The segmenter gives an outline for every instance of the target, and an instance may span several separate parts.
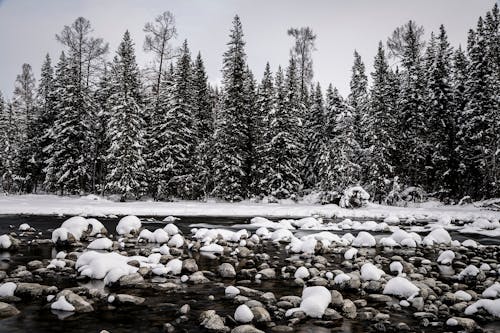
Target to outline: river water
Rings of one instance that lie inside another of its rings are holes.
[[[161,292],[150,288],[138,289],[114,288],[108,289],[99,281],[90,282],[92,286],[116,293],[123,293],[145,297],[147,302],[137,306],[100,307],[93,312],[84,314],[75,314],[66,317],[60,313],[51,311],[46,302],[39,300],[23,300],[15,305],[21,311],[20,315],[0,321],[0,332],[99,332],[104,329],[113,332],[163,332],[163,324],[173,321],[180,316],[177,311],[184,304],[190,304],[189,321],[181,324],[177,327],[184,332],[202,332],[197,319],[202,310],[213,309],[222,317],[234,315],[235,306],[233,300],[224,297],[224,286],[236,284],[236,280],[223,280],[214,275],[209,283],[198,285],[189,285],[174,292]],[[35,237],[49,238],[53,229],[57,228],[68,217],[34,216],[0,216],[0,234],[16,231],[20,224],[27,223],[41,233]],[[14,252],[0,252],[0,269],[9,271],[32,260],[40,260],[54,258],[57,251],[51,244],[32,246],[25,246]],[[184,235],[188,235],[192,226],[217,227],[227,228],[248,226],[249,220],[244,218],[218,217],[184,217],[175,223]],[[370,322],[344,319],[339,326],[332,328],[318,326],[311,321],[307,321],[295,327],[296,332],[349,332],[356,333],[370,331]],[[302,288],[295,285],[291,281],[283,280],[264,281],[259,285],[248,285],[263,292],[272,291],[277,298],[287,295],[300,295]],[[391,319],[407,323],[415,332],[447,332],[446,327],[420,327],[418,321],[412,319],[412,310],[391,315]],[[290,255],[283,250],[283,245],[268,245],[265,250],[273,259],[278,268],[286,265]],[[193,253],[200,270],[216,272],[217,266],[221,263],[220,259],[204,257],[197,253]],[[89,282],[71,278],[64,278],[56,281],[34,281],[42,284],[55,285],[60,289],[79,286],[86,286]],[[120,218],[98,218],[112,234]],[[151,230],[161,227],[166,223],[151,218],[143,220],[143,226]],[[489,244],[500,245],[498,238],[475,237],[476,241]],[[388,255],[392,256],[396,254],[407,258],[413,255],[412,250],[399,249]],[[340,255],[331,255],[328,259],[340,266],[343,259]],[[482,325],[490,328],[500,332],[500,321]],[[348,297],[355,300],[361,297],[356,294],[347,294],[343,292],[344,298]],[[451,237],[462,241],[465,236],[455,233]],[[381,237],[388,234],[378,233],[375,237]],[[214,296],[214,301],[209,300],[209,295]],[[281,324],[287,324],[284,319]],[[295,260],[300,260],[298,255]]]

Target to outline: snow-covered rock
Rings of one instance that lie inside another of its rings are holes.
[[[324,314],[327,308],[331,301],[331,295],[330,291],[326,288],[322,286],[304,287],[302,294],[302,300],[300,304],[300,310],[310,317],[315,318],[321,318]]]
[[[478,275],[480,271],[479,270],[476,266],[472,265],[469,265],[463,269],[457,276],[459,280],[462,280],[469,277],[474,277]]]
[[[14,293],[17,287],[17,286],[15,283],[11,282],[7,282],[0,285],[0,297],[3,297],[14,296]]]
[[[201,247],[200,250],[202,252],[222,253],[221,254],[224,252],[224,248],[220,245],[213,243],[212,244],[206,245]]]
[[[296,278],[305,279],[309,277],[310,275],[309,271],[306,267],[302,266],[295,271],[294,277]]]
[[[376,241],[374,237],[369,233],[364,231],[361,231],[352,242],[352,246],[359,247],[373,247],[376,245]]]
[[[360,270],[361,272],[361,279],[365,281],[377,281],[385,274],[384,271],[378,268],[374,265],[371,263],[364,263]]]
[[[171,236],[175,235],[179,233],[179,229],[178,228],[175,224],[171,223],[169,223],[163,228],[167,233],[170,237]]]
[[[112,248],[113,246],[113,241],[105,237],[101,238],[96,239],[90,243],[87,247],[88,249],[95,250],[108,250]]]
[[[450,244],[452,240],[451,237],[448,232],[444,229],[440,227],[431,231],[423,240],[423,244],[427,246],[432,246],[436,244]]]
[[[349,248],[344,254],[344,258],[347,260],[351,260],[355,257],[358,252],[358,249],[354,248]]]
[[[500,318],[500,299],[491,300],[489,299],[481,299],[470,305],[465,309],[464,313],[467,315],[472,315],[479,311],[480,309],[484,309],[486,311],[491,315]]]
[[[436,261],[440,264],[446,265],[450,265],[455,257],[455,253],[454,252],[450,250],[446,250],[441,253]]]
[[[25,223],[24,223],[20,225],[18,229],[20,231],[30,231],[31,228],[29,224]]]
[[[169,247],[174,247],[179,248],[183,246],[185,242],[184,238],[183,236],[179,234],[174,234],[167,243]]]
[[[131,215],[127,216],[126,216],[121,219],[116,227],[116,230],[119,235],[124,235],[138,232],[140,229],[142,225],[140,220],[138,217]]]
[[[75,307],[67,301],[65,296],[60,296],[58,300],[55,302],[51,304],[51,309],[56,310],[69,312],[73,312],[75,311]]]
[[[83,252],[77,260],[75,266],[81,275],[94,279],[104,279],[105,284],[111,284],[119,280],[123,276],[136,273],[139,268],[126,264],[130,261],[134,259],[142,261],[147,261],[147,258],[141,257],[126,257],[114,252],[108,253],[101,253],[93,251]]]
[[[483,291],[482,296],[485,298],[500,298],[500,284],[499,282],[495,282],[495,283]]]
[[[7,249],[11,247],[12,243],[12,242],[9,236],[7,235],[1,235],[0,238],[0,249]]]
[[[240,290],[237,288],[233,286],[229,286],[225,288],[225,295],[228,296],[235,296],[240,294]]]
[[[383,291],[383,294],[392,295],[408,298],[412,297],[418,293],[420,289],[411,282],[405,278],[397,276],[393,278],[388,281]]]
[[[353,186],[355,187],[350,187],[344,190],[343,194],[341,197],[339,205],[343,208],[355,208],[365,206],[368,202],[370,195],[360,186]]]

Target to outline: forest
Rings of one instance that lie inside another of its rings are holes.
[[[367,74],[364,61],[355,50],[349,96],[341,96],[334,86],[322,87],[314,81],[313,62],[316,36],[310,27],[292,28],[287,32],[293,41],[288,64],[273,69],[267,64],[258,83],[247,63],[243,26],[238,16],[234,16],[222,62],[223,81],[219,86],[209,84],[201,52],[192,54],[188,41],[173,47],[177,34],[174,15],[167,11],[144,26],[145,41],[143,47],[155,61],[151,68],[139,68],[135,56],[136,45],[127,31],[111,60],[109,46],[103,39],[96,37],[89,21],[81,16],[55,35],[64,49],[55,61],[47,53],[38,81],[30,64],[23,64],[10,101],[0,96],[0,160],[1,190],[6,193],[40,193],[117,195],[122,200],[134,200],[149,197],[159,200],[189,199],[204,200],[211,197],[227,201],[297,199],[313,192],[321,193],[323,202],[334,202],[346,187],[361,185],[376,202],[392,203],[409,194],[436,198],[451,203],[500,196],[500,10],[496,3],[468,32],[467,45],[451,46],[444,25],[427,38],[423,27],[412,20],[399,27],[374,50],[373,72]]]

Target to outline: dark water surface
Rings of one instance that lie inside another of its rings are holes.
[[[14,305],[21,311],[20,315],[0,321],[0,332],[98,332],[105,329],[113,333],[120,332],[163,332],[163,324],[174,321],[180,315],[176,312],[184,304],[190,304],[189,321],[179,326],[179,332],[205,332],[198,324],[198,317],[201,312],[210,309],[216,310],[222,317],[233,316],[236,305],[233,300],[224,297],[224,286],[236,285],[236,280],[221,279],[217,277],[210,277],[211,282],[199,285],[185,285],[174,292],[159,291],[152,289],[129,289],[116,287],[108,288],[103,286],[101,281],[93,281],[93,286],[115,293],[122,293],[145,297],[147,302],[137,306],[101,306],[91,313],[70,315],[65,318],[63,313],[52,311],[43,300],[22,301]],[[28,216],[0,216],[0,234],[16,231],[21,223],[27,223],[42,234],[34,237],[50,238],[52,230],[58,227],[68,217]],[[8,271],[20,265],[24,265],[30,261],[53,258],[57,252],[51,244],[35,246],[27,246],[12,252],[0,252],[0,268]],[[226,228],[249,223],[247,218],[214,217],[184,217],[175,223],[185,236],[190,233],[191,225],[207,225]],[[296,327],[296,332],[348,332],[357,333],[370,331],[370,322],[344,319],[340,326],[333,328],[319,327],[310,320]],[[293,279],[287,280],[279,279],[247,286],[264,292],[271,291],[278,297],[288,295],[301,295],[302,288],[292,284]],[[412,310],[404,312],[391,313],[391,320],[408,323],[414,332],[446,332],[448,327],[421,327],[419,322],[412,318]],[[265,250],[277,264],[278,269],[286,265],[290,255],[286,253],[283,245],[268,245]],[[205,257],[197,253],[191,253],[197,262],[199,269],[215,272],[222,260]],[[60,289],[85,285],[90,282],[82,282],[75,279],[66,278],[59,281],[40,281],[41,284],[55,285]],[[98,218],[108,230],[113,235],[119,218]],[[143,226],[151,230],[162,227],[166,222],[143,218]],[[327,258],[337,266],[329,269],[346,269],[340,265],[343,260],[342,255],[328,254]],[[414,254],[412,249],[400,249],[386,255],[401,255],[406,259]],[[500,321],[483,325],[483,327],[490,327],[496,332],[500,332]],[[352,300],[360,299],[361,295],[341,293]],[[482,241],[498,244],[498,240],[481,236]],[[453,232],[453,239],[464,240],[465,236]],[[279,325],[288,323],[285,319],[276,321]],[[215,301],[208,300],[208,295],[214,295]],[[341,233],[350,232],[356,235],[358,231],[348,230]],[[377,238],[388,234],[379,233]],[[292,258],[300,260],[299,255]],[[388,266],[383,269],[388,272]]]

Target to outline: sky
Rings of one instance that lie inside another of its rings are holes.
[[[360,53],[369,73],[372,69],[373,58],[380,40],[384,42],[394,29],[411,19],[424,26],[427,34],[438,29],[441,23],[445,25],[452,46],[466,45],[467,31],[475,26],[477,19],[491,9],[496,0],[300,0],[90,0],[0,0],[0,90],[8,99],[12,94],[15,79],[23,63],[31,63],[37,80],[40,75],[40,67],[47,52],[56,63],[62,48],[54,36],[80,16],[89,19],[94,29],[94,36],[103,38],[110,46],[109,60],[113,56],[125,30],[129,30],[135,43],[137,60],[141,68],[152,62],[152,55],[143,51],[144,36],[143,25],[168,9],[175,15],[178,34],[174,44],[179,45],[187,38],[193,56],[200,50],[203,57],[210,83],[218,83],[221,79],[222,55],[225,51],[232,20],[236,13],[240,16],[245,36],[247,57],[249,66],[259,81],[268,60],[274,72],[279,65],[286,68],[293,39],[287,35],[287,28],[309,26],[317,34],[316,50],[313,54],[314,68],[314,81],[318,81],[324,89],[331,82],[345,97],[348,93],[354,49]]]

